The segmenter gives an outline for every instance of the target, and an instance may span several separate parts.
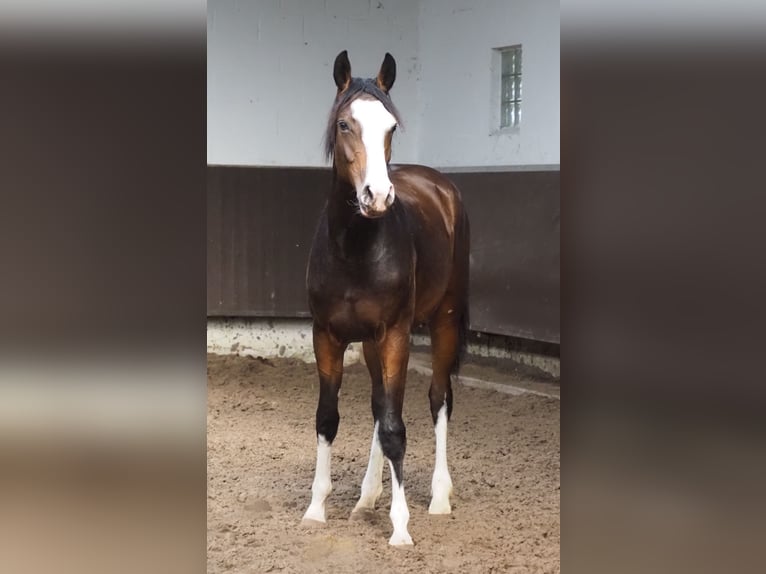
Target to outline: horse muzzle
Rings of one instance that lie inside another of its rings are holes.
[[[388,191],[383,193],[372,191],[369,185],[365,187],[359,198],[359,205],[361,214],[365,217],[370,218],[378,218],[385,214],[390,206],[395,202],[395,193],[393,185],[390,185]]]

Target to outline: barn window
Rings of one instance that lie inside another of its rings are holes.
[[[521,119],[522,81],[522,49],[520,45],[499,49],[500,55],[500,128],[513,128],[519,126]]]

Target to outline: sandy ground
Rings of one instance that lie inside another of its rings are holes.
[[[333,491],[328,500],[328,520],[326,526],[306,529],[299,524],[310,499],[315,460],[314,416],[318,391],[315,366],[292,360],[208,356],[208,572],[404,572],[508,572],[517,573],[560,572],[559,400],[533,395],[514,396],[455,384],[453,413],[448,442],[450,468],[455,490],[451,516],[431,516],[427,513],[434,452],[434,437],[427,396],[429,377],[409,372],[404,412],[408,441],[404,470],[406,491],[411,515],[409,530],[416,545],[408,548],[389,548],[390,477],[387,468],[384,473],[384,490],[376,516],[363,520],[349,520],[366,468],[372,428],[369,379],[364,365],[347,366],[340,398],[341,422],[332,457]]]

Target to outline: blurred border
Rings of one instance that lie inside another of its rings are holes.
[[[205,4],[200,2],[9,2],[0,7],[0,107],[3,117],[0,133],[0,462],[0,532],[5,570],[17,572],[201,572],[205,571],[206,493],[205,247],[206,111]]]
[[[562,347],[563,445],[562,564],[570,572],[714,572],[754,568],[766,525],[760,485],[766,477],[762,412],[766,393],[761,356],[766,278],[763,262],[763,172],[766,45],[763,40],[764,8],[739,2],[722,8],[708,3],[608,3],[596,2],[562,4]]]

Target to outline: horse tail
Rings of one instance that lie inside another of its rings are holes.
[[[453,375],[457,375],[467,350],[469,326],[469,283],[470,261],[470,227],[468,217],[462,203],[455,230],[454,259],[453,263],[458,285],[458,305],[456,311],[459,315],[458,320],[458,353],[451,372]]]

